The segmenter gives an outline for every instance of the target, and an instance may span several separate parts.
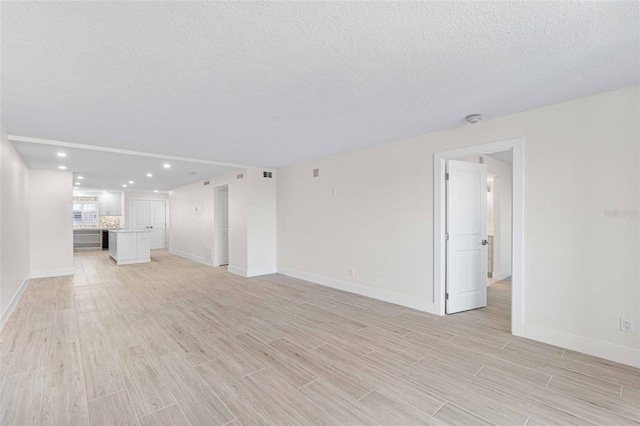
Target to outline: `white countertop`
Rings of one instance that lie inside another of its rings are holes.
[[[113,230],[109,230],[109,232],[120,233],[132,233],[136,232],[140,233],[141,232],[145,232],[149,233],[152,231],[149,229],[111,229]]]

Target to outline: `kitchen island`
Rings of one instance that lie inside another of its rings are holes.
[[[109,231],[109,251],[110,257],[114,259],[118,265],[141,263],[145,263],[150,262],[150,230],[146,229],[120,229]]]

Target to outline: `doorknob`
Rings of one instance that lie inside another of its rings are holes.
[[[482,240],[482,245],[488,245],[488,241],[486,240]]]

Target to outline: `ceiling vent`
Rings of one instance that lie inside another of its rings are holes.
[[[205,186],[209,185],[210,183],[210,181],[204,181],[203,184]]]
[[[242,173],[238,174],[237,175],[237,179],[242,179],[244,178],[244,174]]]
[[[479,114],[471,114],[473,115],[469,115],[464,119],[470,124],[476,124],[482,120],[482,116]]]
[[[314,169],[313,170],[313,177],[318,177],[319,175],[319,170],[320,169],[316,168]]]
[[[272,172],[264,171],[263,172],[263,177],[266,178],[271,178],[273,177],[273,173]]]

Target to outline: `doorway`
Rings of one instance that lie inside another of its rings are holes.
[[[162,249],[167,247],[166,204],[166,200],[130,199],[129,227],[133,229],[150,229],[150,249]]]
[[[511,331],[513,335],[522,335],[523,327],[523,304],[524,292],[523,269],[523,198],[524,194],[523,157],[524,142],[521,138],[435,153],[434,158],[434,303],[437,314],[444,315],[447,310],[447,291],[448,279],[452,278],[451,274],[456,272],[448,265],[447,254],[447,184],[446,177],[448,161],[465,157],[492,154],[504,151],[509,151],[513,158],[512,162],[511,219],[512,228],[511,243],[511,274],[512,278]],[[484,266],[484,271],[479,259],[486,261],[486,248],[483,253],[480,248],[473,263],[469,265],[457,266],[462,278],[471,271],[475,277],[480,277],[484,272],[485,280],[485,295],[486,299],[486,262]],[[477,243],[487,247],[481,241],[486,239],[486,226],[484,230],[478,229],[478,234],[485,234]],[[461,259],[472,259],[472,256],[465,254]],[[462,293],[470,289],[459,286],[458,291],[462,288]],[[475,296],[476,301],[484,296]],[[486,202],[486,189],[483,196]],[[485,182],[482,186],[486,188],[486,180],[485,176]],[[465,231],[459,237],[465,237]],[[473,265],[477,265],[476,271]]]
[[[213,266],[221,266],[229,264],[229,191],[227,185],[214,187],[214,232],[215,240],[213,262]]]

